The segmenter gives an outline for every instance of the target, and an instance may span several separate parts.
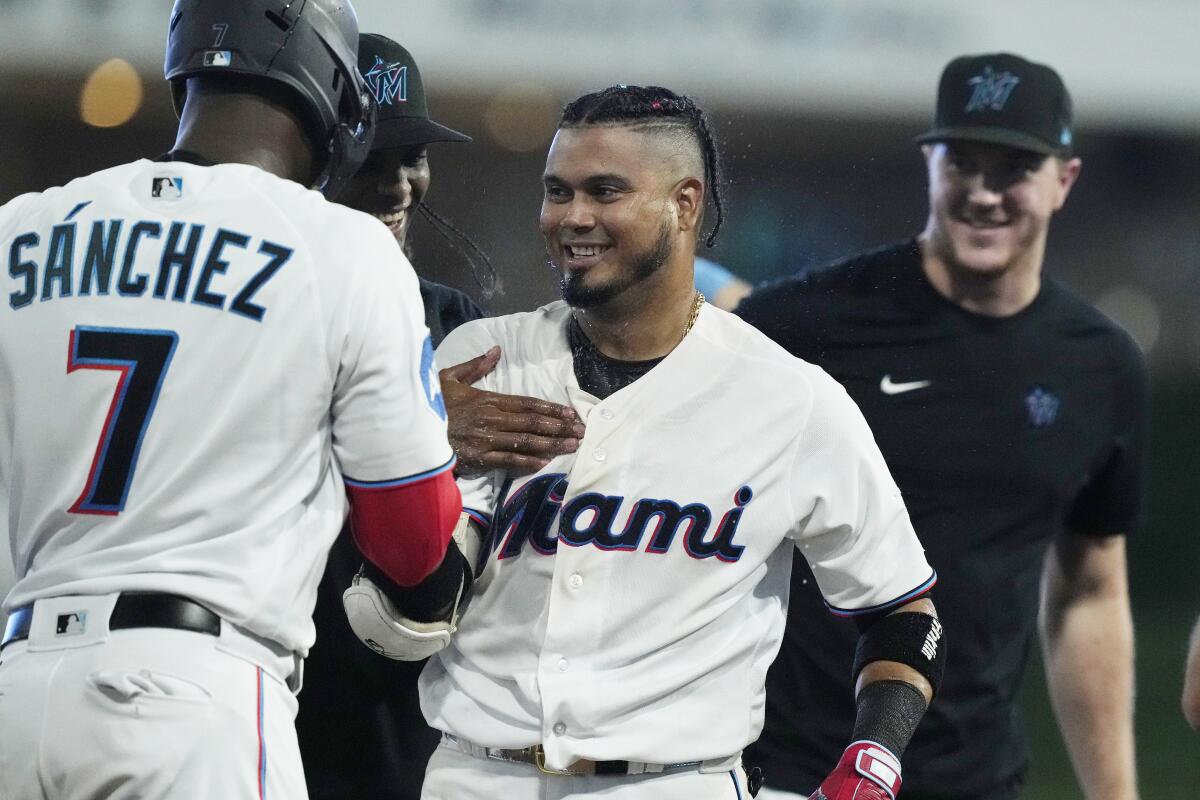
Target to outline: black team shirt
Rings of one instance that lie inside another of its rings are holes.
[[[1065,530],[1082,535],[1129,533],[1137,527],[1141,495],[1146,382],[1140,353],[1125,332],[1047,275],[1033,303],[1010,318],[991,318],[968,312],[941,296],[924,277],[917,241],[913,240],[757,289],[735,312],[794,354],[825,369],[846,388],[866,417],[904,498],[915,528],[940,579],[932,594],[945,629],[948,659],[943,685],[903,757],[904,798],[1004,798],[1016,795],[1029,758],[1015,697],[1033,644],[1042,558],[1051,539]],[[837,761],[849,738],[856,713],[849,676],[858,629],[828,612],[804,559],[796,559],[786,637],[768,677],[765,730],[745,761],[763,766],[769,787],[805,794],[811,793]]]

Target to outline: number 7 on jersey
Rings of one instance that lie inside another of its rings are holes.
[[[178,340],[174,331],[78,326],[71,332],[67,373],[80,369],[112,370],[120,373],[95,452],[85,487],[70,509],[70,513],[115,516],[123,510],[136,467],[140,448]]]

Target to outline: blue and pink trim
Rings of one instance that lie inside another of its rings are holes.
[[[261,667],[256,667],[257,689],[257,729],[258,751],[258,770],[257,783],[259,800],[266,800],[267,795],[266,788],[266,749],[264,733],[264,708],[263,685],[263,671]]]
[[[853,617],[866,614],[875,613],[904,604],[928,592],[937,583],[937,574],[935,569],[928,579],[915,588],[890,601],[864,608],[844,609],[833,606],[826,602],[826,606],[832,614],[841,617]]]
[[[379,481],[361,481],[344,476],[343,480],[346,485],[360,491],[384,490],[392,489],[417,483],[433,478],[445,472],[453,469],[456,463],[456,457],[452,455],[446,463],[429,470],[402,478]]]
[[[475,509],[469,508],[464,506],[463,510],[471,519],[475,523],[485,530],[489,529],[491,524],[491,517],[483,512]]]

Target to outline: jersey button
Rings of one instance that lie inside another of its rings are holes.
[[[611,420],[615,416],[613,411],[607,408],[601,410],[601,417],[606,420]]]
[[[561,672],[565,672],[569,669],[569,664],[568,660],[564,658],[558,661],[558,668]]]
[[[607,456],[606,451],[601,448],[595,450],[593,454],[594,459],[601,462],[605,460]]]
[[[582,587],[584,581],[581,575],[577,573],[571,575],[568,581],[569,586],[573,589],[578,589]]]
[[[554,734],[558,736],[564,735],[566,731],[566,726],[563,722],[559,722],[554,725],[553,730]]]

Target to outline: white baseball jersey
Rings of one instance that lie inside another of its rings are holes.
[[[385,227],[368,216],[327,202],[320,194],[250,166],[140,161],[78,179],[64,187],[18,197],[0,209],[0,480],[10,497],[6,522],[18,581],[4,602],[9,609],[49,596],[136,590],[179,593],[205,604],[228,620],[291,649],[305,651],[314,638],[311,613],[328,548],[345,519],[345,479],[384,485],[449,467],[452,457],[416,276]]]
[[[570,309],[560,301],[530,313],[470,322],[453,331],[438,350],[439,362],[454,365],[500,344],[501,363],[480,385],[488,390],[535,396],[574,407],[587,426],[577,453],[560,456],[534,475],[513,478],[502,502],[503,474],[460,481],[465,506],[483,522],[498,514],[491,553],[451,645],[432,659],[421,677],[422,707],[430,725],[482,745],[511,748],[543,743],[548,765],[562,769],[578,758],[673,763],[727,757],[757,738],[763,721],[765,675],[783,636],[793,545],[808,558],[829,606],[841,614],[881,608],[925,590],[934,579],[900,497],[864,419],[841,387],[818,368],[793,357],[734,315],[706,305],[683,342],[644,376],[602,401],[579,388],[566,333]]]

